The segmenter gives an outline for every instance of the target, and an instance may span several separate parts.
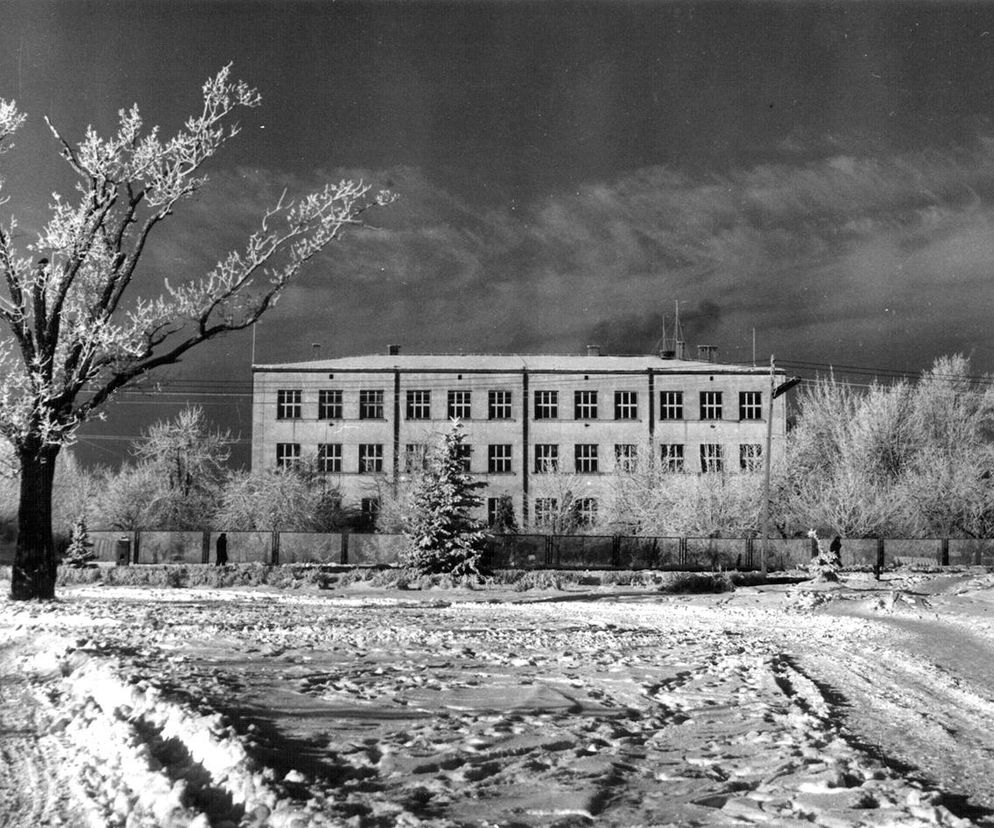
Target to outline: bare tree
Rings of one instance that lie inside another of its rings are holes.
[[[55,557],[52,539],[52,486],[56,457],[81,423],[94,416],[115,392],[161,366],[173,364],[194,347],[225,332],[248,328],[268,310],[303,266],[358,219],[366,207],[391,200],[387,193],[371,196],[367,184],[344,180],[295,201],[282,197],[265,215],[242,249],[230,252],[207,274],[176,285],[164,278],[160,296],[138,297],[129,294],[148,241],[181,204],[205,185],[204,166],[239,129],[231,121],[236,111],[259,106],[259,93],[242,82],[230,80],[230,64],[202,86],[202,109],[168,140],[160,137],[158,127],[146,130],[137,106],[120,111],[117,132],[103,138],[91,127],[74,146],[46,118],[63,158],[77,179],[75,196],[54,195],[49,221],[23,253],[14,245],[16,219],[0,227],[0,271],[7,295],[0,299],[0,317],[10,333],[0,350],[0,432],[14,447],[20,471],[19,528],[10,593],[14,599],[54,597]],[[13,102],[0,100],[0,151],[25,120]]]

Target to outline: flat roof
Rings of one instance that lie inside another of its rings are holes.
[[[253,372],[358,372],[366,371],[445,372],[449,371],[498,373],[529,372],[558,372],[621,373],[644,372],[649,369],[661,373],[756,374],[767,374],[770,368],[738,364],[729,364],[664,358],[657,355],[631,355],[515,354],[413,354],[374,354],[286,363],[252,365]]]

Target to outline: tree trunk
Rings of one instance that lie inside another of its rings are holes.
[[[20,500],[18,516],[18,531],[11,585],[11,599],[18,600],[54,598],[57,562],[52,534],[52,498],[56,459],[60,446],[35,444],[19,448],[20,480]]]

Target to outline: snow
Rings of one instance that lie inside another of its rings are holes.
[[[0,824],[121,826],[526,825],[994,825],[994,659],[994,576],[980,569],[955,573],[888,573],[882,583],[860,573],[844,573],[840,582],[747,587],[719,595],[679,596],[644,590],[581,587],[541,593],[488,590],[385,591],[361,583],[331,591],[80,586],[62,589],[60,601],[46,604],[0,601]]]

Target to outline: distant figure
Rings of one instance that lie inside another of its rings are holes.
[[[829,549],[832,554],[833,560],[836,565],[841,565],[841,549],[842,545],[840,536],[836,535],[830,545]]]
[[[227,543],[226,533],[222,532],[218,537],[216,543],[216,566],[222,566],[228,564]]]

